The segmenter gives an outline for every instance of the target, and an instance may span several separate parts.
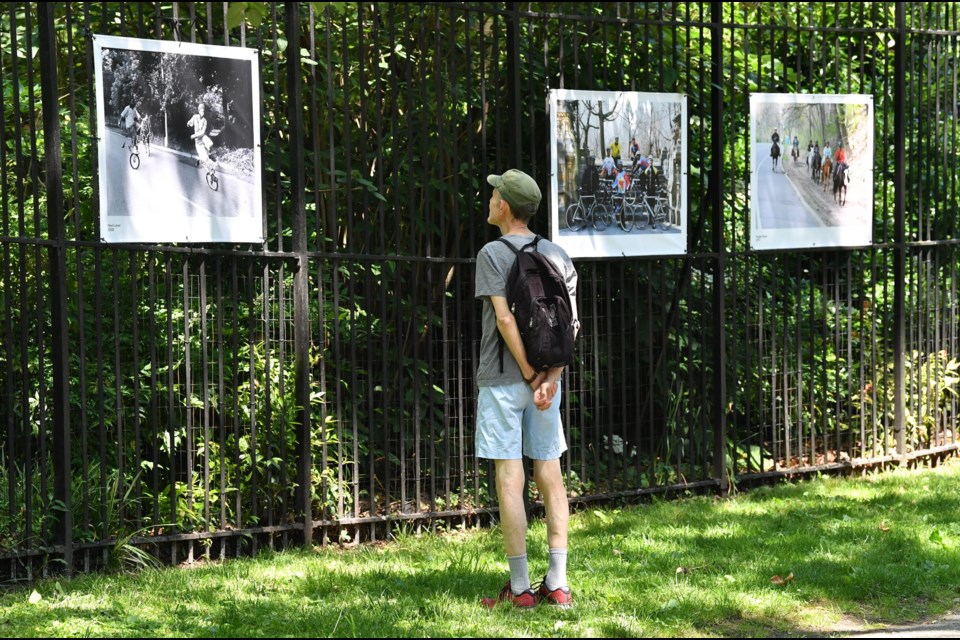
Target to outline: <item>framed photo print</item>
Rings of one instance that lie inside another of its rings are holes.
[[[100,235],[103,242],[186,243],[199,242],[260,243],[264,237],[262,208],[259,73],[259,54],[252,49],[93,35],[95,69],[100,200]]]
[[[874,105],[871,95],[751,94],[750,157],[751,167],[750,196],[751,210],[750,243],[752,249],[768,249],[865,246],[872,243]]]
[[[687,102],[684,94],[551,90],[548,97],[551,135],[551,162],[550,215],[551,239],[564,247],[571,257],[616,257],[684,254],[687,250]]]

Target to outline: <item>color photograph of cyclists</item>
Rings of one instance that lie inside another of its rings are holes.
[[[873,98],[868,95],[752,94],[750,100],[751,123],[749,200],[751,208],[750,225],[750,246],[754,249],[767,249],[865,246],[872,243],[873,179]]]
[[[660,93],[551,90],[549,94],[552,174],[550,200],[551,239],[562,246],[572,257],[592,257],[684,254],[687,248],[686,163],[687,135],[687,104],[685,95]]]
[[[97,97],[101,239],[105,242],[191,243],[196,242],[262,242],[263,228],[260,145],[259,61],[257,51],[252,49],[93,35]]]

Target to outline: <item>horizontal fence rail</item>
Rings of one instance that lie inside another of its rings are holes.
[[[549,89],[664,92],[687,96],[687,253],[676,256],[578,259],[580,332],[574,365],[565,373],[562,414],[569,449],[561,460],[571,501],[580,504],[694,490],[725,493],[731,486],[822,471],[842,471],[947,455],[957,451],[958,321],[957,10],[955,3],[425,3],[361,3],[317,10],[309,3],[250,3],[237,25],[237,3],[11,3],[0,6],[0,200],[0,582],[29,580],[48,573],[137,565],[140,548],[166,563],[232,556],[291,545],[384,539],[398,526],[418,531],[489,524],[498,516],[491,462],[475,457],[474,431],[481,306],[474,296],[474,256],[497,232],[487,223],[488,175],[518,165],[548,186],[552,167],[546,96]],[[246,47],[259,50],[264,241],[256,244],[105,244],[101,240],[93,34]],[[871,94],[874,104],[872,245],[840,249],[756,251],[749,246],[751,93]],[[532,221],[535,232],[548,234],[547,204]]]

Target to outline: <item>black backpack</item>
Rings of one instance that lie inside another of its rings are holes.
[[[551,260],[537,250],[537,244],[542,238],[538,234],[531,242],[518,249],[503,237],[499,239],[517,255],[507,281],[506,297],[509,307],[515,318],[525,349],[528,362],[538,371],[572,364],[574,348],[574,321],[570,299],[565,279]],[[503,373],[503,359],[504,343],[502,335],[498,332],[500,369]]]

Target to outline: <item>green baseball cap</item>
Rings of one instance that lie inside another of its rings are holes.
[[[541,192],[535,180],[527,174],[517,169],[511,169],[501,175],[492,174],[487,177],[488,183],[499,191],[502,198],[508,202],[513,210],[518,214],[531,216],[536,213],[541,199]]]

